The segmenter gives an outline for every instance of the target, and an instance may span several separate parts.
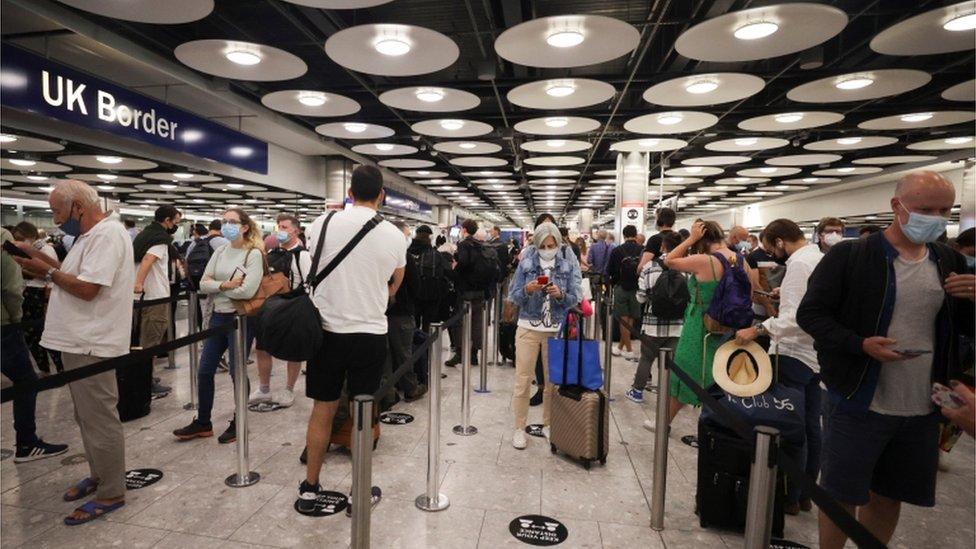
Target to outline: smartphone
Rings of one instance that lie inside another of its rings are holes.
[[[902,355],[911,356],[918,356],[926,354],[931,354],[932,352],[931,350],[913,349],[895,349],[894,352]]]
[[[234,270],[231,275],[230,280],[234,280],[238,278],[244,278],[246,274],[246,272],[242,267],[238,266]]]
[[[933,402],[940,407],[952,409],[956,409],[965,405],[965,402],[962,398],[949,388],[937,382],[932,385],[932,393],[931,397]]]
[[[753,293],[763,296],[773,298],[771,297],[776,297],[773,293],[762,291],[764,290],[753,290]]]
[[[545,275],[542,275],[537,277],[536,282],[540,285],[545,286],[549,284],[549,277]]]
[[[8,240],[3,242],[3,249],[13,256],[25,258],[29,259],[31,256],[21,249],[12,243],[13,242]]]

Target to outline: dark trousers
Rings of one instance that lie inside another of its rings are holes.
[[[229,368],[232,378],[236,382],[235,376],[237,331],[232,331],[213,336],[205,340],[200,358],[198,374],[198,396],[199,403],[197,417],[198,423],[209,424],[215,395],[215,375],[220,359],[225,352],[229,352]],[[215,328],[235,321],[237,315],[233,313],[216,313],[211,314],[209,328]],[[250,317],[246,328],[245,361],[255,337],[254,322],[250,321]]]
[[[32,382],[38,378],[30,362],[28,349],[21,331],[16,328],[3,330],[0,340],[0,355],[2,359],[0,363],[0,372],[15,384]],[[16,434],[16,445],[21,446],[34,445],[37,441],[35,420],[36,390],[18,394],[13,400],[14,427]]]
[[[52,373],[48,356],[58,372],[64,371],[59,352],[47,350],[40,346],[40,342],[44,327],[41,323],[24,330],[22,335],[38,368],[45,373]],[[22,308],[24,321],[43,319],[46,313],[47,301],[46,293],[44,288],[26,287],[24,293],[24,300]]]
[[[823,414],[823,400],[824,392],[820,386],[821,376],[813,371],[803,362],[790,356],[780,355],[777,359],[774,355],[773,360],[778,362],[780,381],[791,386],[804,391],[805,443],[803,447],[792,452],[804,466],[808,478],[817,479],[819,475],[822,445],[822,433],[821,418]],[[810,494],[802,493],[796,483],[791,483],[788,495],[789,502],[797,503],[801,497],[810,497]]]
[[[387,337],[389,345],[384,375],[388,379],[403,364],[411,357],[413,350],[413,337],[415,329],[415,322],[413,316],[389,316]],[[416,366],[408,371],[395,384],[396,388],[406,394],[414,393],[417,389],[419,384]]]
[[[463,296],[459,306],[463,306],[464,302],[470,303],[472,311],[471,333],[472,347],[472,353],[477,353],[482,348],[482,340],[483,310],[486,301],[483,292],[471,292]],[[452,346],[459,353],[461,349],[461,334],[463,322],[460,322],[449,328]]]

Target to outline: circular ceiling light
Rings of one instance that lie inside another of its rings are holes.
[[[689,167],[684,167],[684,170],[689,173],[700,173],[703,169],[703,167],[699,166],[687,166]]]
[[[734,35],[737,39],[744,40],[754,40],[766,37],[778,31],[779,27],[777,24],[765,21],[759,21],[746,24],[738,28],[734,31]]]
[[[693,94],[704,94],[712,92],[718,88],[718,83],[713,80],[698,80],[685,87],[686,91]]]
[[[547,140],[546,143],[547,146],[553,148],[558,148],[563,146],[566,144],[566,140],[560,139],[553,139],[551,140]]]
[[[546,41],[550,46],[561,48],[567,48],[576,46],[580,44],[584,41],[584,35],[577,30],[561,30],[552,33],[547,36]]]
[[[385,38],[374,43],[374,49],[381,54],[389,56],[403,56],[411,50],[411,45],[407,42],[398,38]]]
[[[187,173],[174,173],[173,176],[174,177],[178,179],[189,179],[193,178],[193,174]]]
[[[776,122],[785,124],[798,122],[803,119],[804,115],[801,113],[785,113],[783,114],[775,115],[774,119]]]
[[[244,185],[239,183],[228,183],[226,186],[229,188],[234,189],[238,189],[243,188]]]
[[[46,186],[40,188],[42,191],[50,193],[51,192],[55,189],[54,188],[53,186]]]
[[[473,149],[477,147],[476,143],[464,142],[457,145],[463,149]]]
[[[963,144],[972,141],[973,137],[951,137],[944,140],[946,144]]]
[[[657,146],[660,140],[651,138],[652,139],[642,139],[638,140],[638,145],[643,147],[647,147],[651,148]]]
[[[27,167],[32,166],[36,164],[36,162],[32,160],[18,159],[10,159],[10,163],[19,166]]]
[[[439,124],[443,129],[451,131],[455,131],[460,129],[464,126],[464,122],[460,120],[451,119],[440,120]]]
[[[108,156],[100,155],[95,158],[99,162],[107,164],[116,164],[121,163],[123,159],[117,156]]]
[[[874,78],[864,75],[855,75],[855,76],[840,80],[834,84],[836,88],[843,90],[854,90],[863,88],[872,85],[874,82]]]
[[[814,183],[818,181],[819,179],[816,177],[806,177],[808,178],[803,178],[802,181],[808,183]]]
[[[740,146],[749,146],[754,145],[758,142],[758,138],[751,137],[749,138],[738,138],[734,140],[735,145]]]
[[[375,144],[375,149],[382,151],[389,151],[393,149],[395,145],[391,144],[385,143]]]
[[[776,172],[778,168],[772,167],[762,167],[758,170],[762,173],[767,173],[767,174]]]
[[[900,121],[911,123],[920,122],[931,119],[933,117],[933,113],[929,112],[924,112],[922,113],[916,113],[904,115],[900,117]]]
[[[248,66],[257,64],[261,62],[261,56],[252,51],[240,49],[235,49],[225,53],[225,57],[230,61],[236,64]]]
[[[175,184],[160,184],[159,187],[168,190],[176,189],[179,186]]]
[[[324,105],[328,99],[322,92],[301,91],[298,95],[298,101],[302,104],[311,107],[318,107]]]
[[[98,189],[106,191],[110,191],[115,189],[115,187],[111,185],[97,185]]]
[[[679,123],[683,121],[683,116],[677,113],[663,113],[657,117],[657,123],[664,125],[674,125]]]
[[[948,31],[956,32],[967,31],[976,29],[976,13],[969,13],[962,15],[956,16],[944,23],[943,28]]]
[[[434,88],[421,88],[416,91],[415,96],[418,100],[428,103],[432,103],[441,101],[445,95],[442,90]]]
[[[353,133],[361,133],[366,131],[367,125],[363,123],[344,123],[343,128],[347,131]]]
[[[0,143],[9,143],[17,141],[17,137],[7,134],[0,134]]]
[[[575,93],[575,86],[568,82],[563,82],[561,83],[556,83],[548,86],[545,90],[546,94],[553,97],[565,97]]]
[[[102,180],[107,181],[112,181],[118,178],[118,176],[113,174],[97,174],[96,177]]]
[[[854,145],[860,143],[863,139],[860,137],[847,137],[845,138],[841,138],[837,139],[837,143],[841,145]]]
[[[856,169],[853,167],[840,167],[842,168],[837,168],[837,172],[844,173],[848,173],[853,171]]]
[[[672,177],[668,178],[670,182],[679,183],[686,181],[684,177],[677,176],[679,177]]]
[[[44,181],[48,179],[48,177],[47,176],[35,175],[27,175],[26,178],[32,181]]]
[[[558,128],[565,127],[569,122],[566,117],[549,117],[544,120],[545,126],[552,128]]]

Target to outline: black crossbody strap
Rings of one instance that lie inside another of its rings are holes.
[[[383,218],[380,214],[376,214],[375,216],[365,223],[359,231],[338,253],[322,271],[308,281],[312,291],[341,263],[363,239],[368,233],[382,222]],[[329,220],[332,214],[330,215],[323,227],[322,235],[319,237],[320,245],[324,242],[324,234]],[[315,265],[317,266],[321,248],[317,248]]]

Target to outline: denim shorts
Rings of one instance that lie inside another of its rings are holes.
[[[940,416],[937,412],[923,416],[898,417],[870,412],[844,410],[836,396],[829,394],[824,404],[824,429],[821,453],[821,486],[831,495],[843,503],[861,505],[868,503],[871,492],[894,500],[925,507],[934,507],[937,469]]]

